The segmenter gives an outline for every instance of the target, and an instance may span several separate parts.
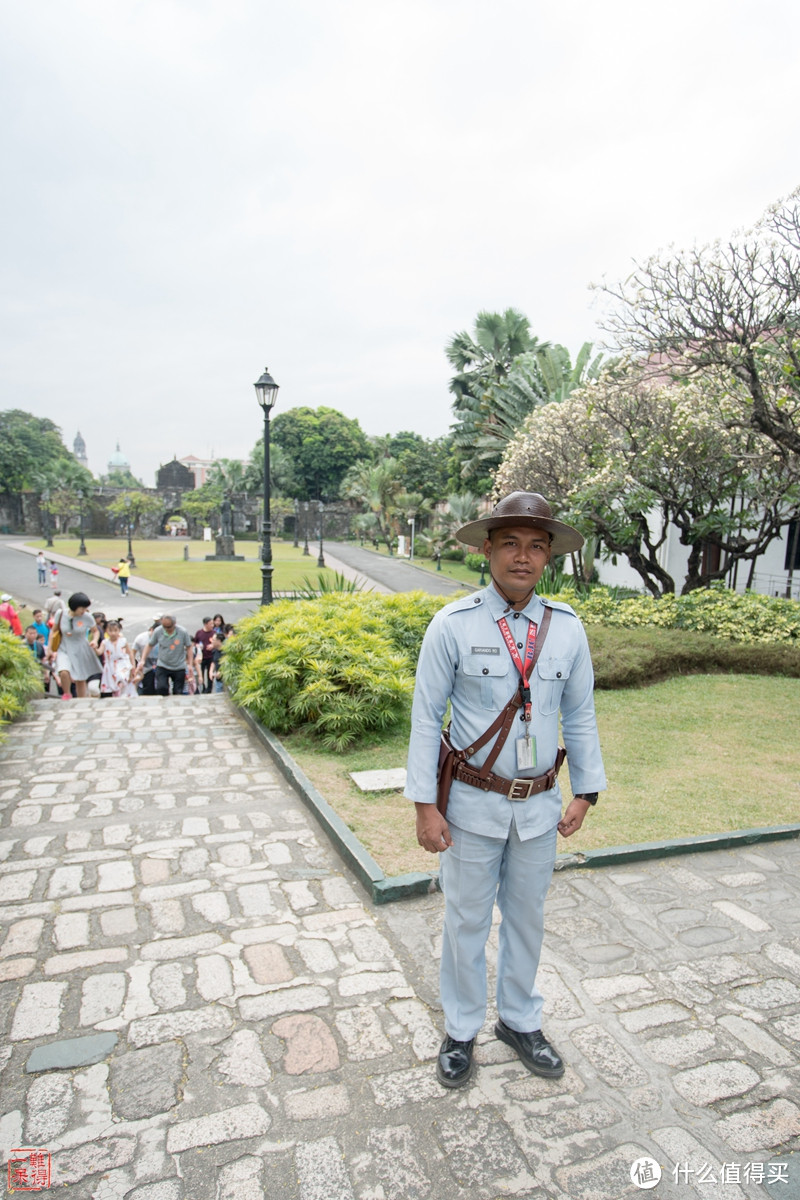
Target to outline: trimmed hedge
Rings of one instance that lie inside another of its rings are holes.
[[[23,642],[3,625],[0,629],[0,726],[5,725],[11,720],[24,712],[30,699],[38,694],[42,695],[42,672],[33,655]],[[0,739],[6,734],[0,730]]]
[[[707,589],[699,589],[682,596],[667,594],[657,599],[651,596],[616,597],[605,587],[595,587],[585,596],[576,596],[574,592],[553,595],[553,599],[562,600],[573,607],[585,625],[617,626],[631,629],[650,626],[665,629],[679,629],[738,642],[757,643],[800,643],[800,605],[797,601],[750,592],[736,593],[719,584]]]

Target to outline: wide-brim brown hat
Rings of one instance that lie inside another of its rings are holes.
[[[544,529],[552,535],[551,548],[554,554],[565,554],[579,550],[584,544],[584,537],[574,528],[554,518],[550,506],[540,493],[515,491],[498,502],[489,514],[462,527],[456,534],[457,539],[470,546],[480,546],[493,529],[514,526],[522,526]]]

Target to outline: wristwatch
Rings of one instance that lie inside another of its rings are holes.
[[[586,793],[577,795],[573,798],[586,801],[592,806],[596,805],[598,798],[598,792],[593,792],[591,793]]]

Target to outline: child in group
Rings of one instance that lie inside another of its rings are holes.
[[[100,698],[136,696],[137,692],[132,680],[135,665],[132,651],[122,633],[120,622],[116,620],[109,620],[106,624],[104,637],[100,645],[100,655],[103,666],[100,683]]]
[[[58,585],[58,576],[59,572],[58,565],[51,559],[49,568],[50,572],[50,585],[54,590]]]
[[[223,691],[223,683],[220,670],[221,666],[222,648],[226,636],[221,632],[215,631],[211,641],[212,655],[212,662],[209,671],[209,677],[212,682],[214,693],[220,693]]]

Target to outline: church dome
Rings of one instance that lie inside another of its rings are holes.
[[[108,468],[109,472],[117,471],[121,470],[125,471],[130,469],[130,463],[120,449],[119,443],[117,443],[116,450],[111,456],[108,463]]]

